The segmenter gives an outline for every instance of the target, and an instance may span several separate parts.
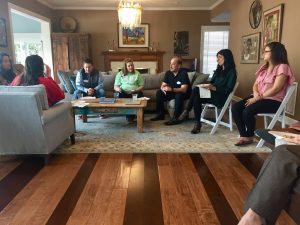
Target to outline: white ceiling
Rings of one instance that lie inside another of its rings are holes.
[[[220,4],[223,0],[134,0],[140,2],[142,6],[143,10],[209,10],[213,9],[216,5]],[[118,6],[119,0],[36,0],[54,9],[79,9],[84,10],[82,9],[97,10],[115,10]]]

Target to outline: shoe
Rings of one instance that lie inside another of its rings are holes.
[[[164,116],[158,115],[150,119],[150,121],[156,121],[163,120],[166,118]]]
[[[188,114],[188,111],[186,110],[184,110],[178,118],[178,120],[183,121],[187,118]]]
[[[192,134],[196,134],[200,133],[201,129],[201,123],[200,122],[196,122],[193,129],[191,131]]]
[[[135,118],[134,116],[128,115],[130,116],[126,116],[126,119],[128,123],[133,123]]]
[[[250,144],[254,142],[253,141],[252,139],[246,140],[240,139],[242,140],[239,140],[236,144],[235,142],[235,146],[245,146]]]
[[[172,118],[172,119],[164,123],[166,125],[176,125],[181,123],[182,121],[179,120],[175,118]]]

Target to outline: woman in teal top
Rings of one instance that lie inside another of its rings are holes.
[[[186,109],[185,109],[178,119],[182,122],[186,117],[193,107],[194,109],[195,119],[195,123],[194,127],[191,132],[192,134],[196,134],[200,132],[201,128],[201,123],[202,103],[208,103],[213,104],[218,107],[222,107],[225,103],[229,95],[232,91],[235,85],[237,77],[236,73],[235,64],[232,52],[228,49],[222,49],[217,54],[217,62],[218,64],[213,76],[209,84],[203,86],[211,91],[211,98],[200,98],[199,92],[199,88],[195,87],[193,90]]]
[[[143,97],[143,93],[142,91],[144,88],[144,81],[142,77],[138,71],[134,68],[133,60],[130,58],[126,58],[124,61],[124,65],[122,70],[116,75],[114,85],[114,89],[118,94],[119,92],[119,98],[132,98],[132,94],[137,94],[137,98]],[[131,116],[126,116],[126,117],[128,121],[132,121],[133,117]]]

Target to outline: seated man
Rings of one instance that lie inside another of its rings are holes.
[[[249,195],[245,204],[245,213],[238,225],[249,225],[274,224],[280,214],[281,210],[289,204],[293,195],[300,195],[300,134],[297,137],[285,140],[296,144],[298,145],[283,145],[279,146],[272,152],[263,165],[259,175],[253,188]],[[298,215],[300,215],[300,208],[298,207],[293,208],[293,213],[297,218],[293,217],[296,223],[300,224],[300,219]]]
[[[182,112],[184,100],[189,98],[191,92],[191,88],[189,79],[186,70],[181,68],[182,60],[178,57],[172,57],[170,65],[170,70],[166,72],[164,79],[161,86],[160,90],[157,90],[156,95],[156,107],[157,115],[150,121],[165,120],[164,109],[164,102],[170,100],[175,99],[175,110],[173,118],[169,121],[165,122],[166,125],[173,125],[181,122],[178,119]]]
[[[83,68],[77,73],[76,80],[76,85],[77,89],[74,93],[75,98],[78,99],[78,94],[81,93],[85,96],[94,96],[97,98],[104,97],[105,91],[104,93],[103,84],[103,79],[102,74],[98,71],[94,69],[93,63],[91,59],[85,59],[84,62]]]

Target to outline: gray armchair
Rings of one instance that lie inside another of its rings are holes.
[[[72,111],[72,107],[70,102],[60,102],[49,108],[46,92],[43,85],[25,86],[16,87],[0,86],[0,102],[1,106],[0,113],[0,155],[25,154],[39,154],[43,155],[51,153],[54,150],[69,137],[71,138],[71,144],[75,143],[74,133],[75,133],[74,117]]]

